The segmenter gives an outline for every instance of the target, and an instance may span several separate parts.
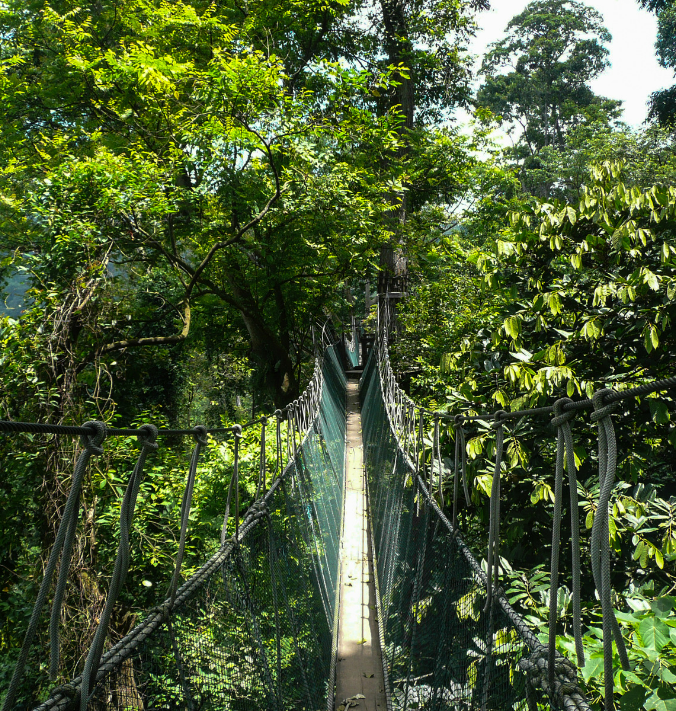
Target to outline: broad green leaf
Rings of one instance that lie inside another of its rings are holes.
[[[645,647],[659,651],[666,645],[669,640],[670,629],[664,622],[658,618],[650,616],[642,620],[639,626],[639,633]]]
[[[650,604],[651,609],[656,616],[660,618],[668,617],[672,610],[674,610],[674,605],[676,601],[676,598],[672,596],[663,596],[651,601]]]
[[[504,325],[506,333],[514,339],[515,339],[519,336],[521,328],[521,320],[513,316],[510,316],[505,320]]]
[[[662,400],[658,400],[651,397],[648,401],[650,409],[651,417],[656,424],[667,424],[670,420],[670,413],[667,404]]]
[[[603,655],[597,653],[588,658],[584,666],[581,671],[585,682],[589,682],[590,679],[598,679],[603,675],[604,665]]]
[[[644,703],[644,709],[647,711],[676,711],[676,695],[674,695],[673,691],[665,689],[657,689]]]
[[[659,290],[659,280],[656,274],[646,268],[644,271],[644,281],[652,290],[657,291]]]
[[[634,686],[620,698],[619,706],[622,711],[640,711],[648,693],[648,690],[641,686]]]

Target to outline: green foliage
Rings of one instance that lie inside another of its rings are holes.
[[[565,145],[568,133],[577,126],[593,123],[605,124],[619,116],[619,102],[596,96],[588,84],[606,68],[608,51],[605,45],[611,38],[597,11],[581,3],[570,0],[536,0],[508,23],[506,37],[492,45],[483,60],[482,71],[486,78],[477,95],[477,105],[489,110],[507,124],[509,133],[518,131],[517,142],[512,154],[521,167],[521,179],[527,190],[541,197],[547,194],[550,187],[529,171],[541,169],[539,155],[543,149],[553,146],[559,148]]]
[[[656,46],[657,56],[660,63],[665,68],[676,69],[676,14],[673,0],[639,0],[640,4],[657,15],[658,23],[658,32]],[[672,128],[676,119],[676,86],[651,93],[649,118],[661,126],[668,128]]]
[[[438,242],[431,254],[444,254],[432,284],[424,284],[402,307],[402,320],[414,335],[405,334],[394,346],[401,368],[414,369],[410,392],[432,408],[474,414],[499,408],[512,410],[549,405],[559,396],[586,397],[605,385],[621,389],[673,374],[674,350],[672,320],[676,314],[675,255],[672,244],[676,195],[670,187],[647,182],[663,168],[641,159],[635,148],[643,141],[659,140],[656,135],[594,135],[598,142],[587,153],[625,151],[627,166],[610,161],[592,168],[582,180],[578,194],[572,185],[561,193],[576,196],[568,201],[538,201],[501,190],[495,203],[470,207],[462,229]],[[670,390],[627,404],[616,417],[619,456],[618,479],[609,504],[614,596],[630,651],[633,677],[616,669],[616,694],[627,696],[626,708],[669,708],[675,656],[665,620],[649,611],[676,585],[673,571],[676,549],[673,477],[674,399]],[[525,418],[506,425],[502,480],[501,566],[511,583],[507,594],[533,625],[545,627],[549,606],[548,545],[551,535],[555,439],[545,420]],[[488,516],[486,505],[493,478],[495,436],[490,421],[478,421],[468,430],[467,451],[473,510],[466,510],[462,522],[465,538],[482,550]],[[578,417],[574,426],[580,521],[584,541],[595,517],[598,488],[595,429]],[[589,576],[583,576],[583,610],[587,664],[582,671],[587,690],[596,705],[601,700],[603,671],[597,603]],[[558,591],[560,650],[574,657],[571,623],[570,560],[562,556],[564,585]],[[446,472],[452,467],[453,427],[441,426]],[[566,148],[556,155],[551,174],[565,178]],[[500,221],[509,204],[513,207],[509,220]],[[451,496],[450,476],[444,484],[446,498]],[[500,231],[492,236],[485,229],[495,223]],[[583,571],[590,568],[583,543]],[[662,149],[669,155],[671,142],[665,137]],[[672,167],[668,161],[660,174],[665,178]],[[643,609],[631,602],[643,596]]]
[[[94,459],[83,490],[79,535],[84,557],[75,570],[65,603],[67,625],[63,626],[61,679],[67,680],[78,674],[82,651],[91,641],[91,631],[105,597],[118,546],[120,503],[139,451],[134,438],[111,438],[104,443],[104,456]],[[111,622],[111,634],[115,639],[129,631],[146,610],[164,601],[174,568],[180,529],[180,510],[190,453],[190,440],[174,443],[163,439],[157,452],[148,458],[134,515],[129,574]],[[0,534],[3,545],[3,574],[0,592],[0,689],[6,688],[41,579],[40,504],[39,492],[46,451],[38,437],[26,436],[23,440],[11,467],[5,467],[2,473],[12,477],[12,487],[4,486],[2,501],[6,511],[18,514],[3,518]],[[218,547],[233,463],[233,440],[211,440],[203,453],[197,473],[181,579],[186,580]],[[258,484],[260,460],[260,426],[245,428],[240,444],[240,513],[244,512],[254,500]],[[34,699],[48,684],[44,662],[44,649],[35,648],[28,675],[35,680]],[[275,439],[270,435],[266,440],[267,483],[271,481],[277,465]],[[73,462],[74,447],[63,443],[60,454]],[[148,412],[138,421],[161,424],[156,413]],[[89,600],[84,604],[76,599],[81,590],[86,590]],[[234,506],[228,532],[234,532]],[[70,478],[66,475],[62,484],[67,487]],[[282,423],[283,439],[287,423]]]

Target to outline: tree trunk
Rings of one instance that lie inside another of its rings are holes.
[[[257,318],[247,312],[242,311],[242,317],[250,338],[252,357],[259,368],[263,377],[264,386],[272,395],[275,406],[279,408],[283,407],[299,396],[299,384],[295,375],[293,363],[287,349],[282,344],[278,336],[270,330],[262,318]]]
[[[412,61],[412,47],[409,35],[405,0],[380,0],[384,32],[384,48],[387,55],[389,65],[409,69],[405,72],[395,72],[393,77],[398,83],[391,101],[391,109],[398,109],[401,113],[403,121],[399,131],[402,139],[402,147],[395,159],[402,159],[408,152],[408,133],[413,129],[415,110],[415,97]],[[407,261],[401,246],[402,227],[407,219],[407,202],[406,191],[391,194],[390,200],[393,205],[389,215],[390,228],[394,236],[392,240],[381,248],[380,257],[380,268],[385,278],[384,282],[385,286],[391,278],[405,276],[407,272]]]

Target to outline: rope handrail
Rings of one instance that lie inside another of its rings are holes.
[[[59,559],[58,578],[52,607],[50,625],[50,676],[54,679],[59,667],[59,628],[69,566],[78,519],[82,484],[91,456],[103,454],[103,444],[108,436],[136,436],[143,447],[124,493],[120,515],[120,540],[104,610],[99,620],[82,675],[65,687],[58,687],[40,709],[63,708],[71,702],[75,683],[81,711],[86,709],[90,697],[103,675],[129,657],[141,641],[154,632],[174,609],[179,606],[204,583],[217,558],[224,560],[231,551],[255,525],[266,502],[294,466],[299,451],[319,416],[323,387],[323,358],[316,357],[311,380],[299,397],[274,413],[277,423],[276,477],[266,492],[265,431],[269,417],[261,416],[242,425],[208,429],[201,424],[189,429],[160,429],[149,423],[137,428],[113,428],[95,420],[79,426],[16,422],[0,420],[0,433],[28,433],[81,436],[84,449],[78,458],[68,499],[14,672],[2,705],[2,711],[12,708],[39,622]],[[161,616],[151,614],[112,649],[102,655],[111,615],[125,581],[130,561],[130,533],[146,457],[158,448],[157,436],[193,436],[195,443],[181,507],[180,544],[165,610]],[[207,443],[207,434],[233,434],[235,441],[235,452],[220,549],[210,560],[179,588],[178,584],[185,547],[191,503],[200,451]],[[261,425],[261,445],[256,499],[240,522],[239,502],[238,445],[243,429]],[[284,457],[280,429],[284,413],[288,416],[287,437],[292,437],[293,445]],[[231,493],[235,494],[235,532],[232,538],[226,538]],[[128,650],[121,644],[129,641]]]
[[[0,420],[0,433],[21,433],[90,436],[96,435],[97,430],[90,426],[80,426],[25,422],[6,420]],[[214,428],[206,428],[206,434],[212,435],[217,434],[234,434],[238,431],[246,429],[258,424],[262,424],[267,416],[262,416],[240,425],[234,425],[230,427]],[[195,436],[203,431],[203,427],[199,425],[193,428],[175,429],[157,428],[157,436]],[[115,436],[121,436],[126,437],[143,435],[143,428],[123,428],[109,427],[106,424],[105,429],[106,437]],[[286,413],[300,402],[300,397],[276,412]]]
[[[398,445],[412,471],[418,472],[418,450],[424,450],[423,425],[425,417],[433,420],[434,428],[429,481],[425,484],[423,463],[421,481],[427,488],[428,496],[432,496],[434,473],[438,471],[439,493],[443,498],[442,485],[443,468],[439,438],[439,420],[452,420],[456,431],[455,471],[453,485],[453,524],[456,525],[459,464],[461,459],[463,484],[465,479],[464,451],[459,457],[458,440],[464,442],[464,423],[480,421],[490,425],[496,432],[495,465],[490,496],[490,514],[486,585],[486,608],[491,609],[491,599],[499,592],[500,486],[503,446],[503,427],[506,422],[525,417],[553,416],[551,423],[557,430],[557,452],[550,588],[549,649],[537,651],[539,660],[528,673],[534,673],[543,688],[555,689],[557,658],[555,639],[556,594],[552,589],[558,580],[562,489],[564,458],[570,484],[573,556],[573,594],[575,646],[579,665],[584,664],[580,624],[580,600],[579,523],[576,519],[577,498],[572,436],[569,423],[578,411],[593,410],[590,420],[598,425],[598,453],[600,494],[591,537],[591,552],[594,583],[602,604],[604,658],[605,710],[612,711],[614,690],[612,644],[616,645],[622,668],[628,670],[630,666],[621,632],[612,604],[609,540],[609,516],[608,505],[614,484],[617,465],[617,444],[611,416],[621,401],[644,396],[676,387],[676,376],[649,382],[625,389],[600,389],[590,398],[575,401],[569,398],[558,398],[553,405],[510,412],[500,409],[481,415],[451,414],[427,409],[416,404],[399,386],[391,366],[388,347],[389,313],[381,313],[379,308],[376,353],[385,409]],[[417,439],[414,434],[417,428],[420,432]],[[545,664],[544,672],[539,661]]]
[[[554,405],[511,411],[499,409],[484,414],[468,415],[447,412],[439,410],[431,410],[415,403],[408,395],[402,391],[404,400],[420,412],[425,415],[450,421],[460,417],[463,422],[487,421],[494,421],[497,414],[501,420],[511,420],[529,416],[544,416],[554,414]],[[664,391],[676,386],[676,376],[654,381],[624,390],[609,389],[604,397],[604,404],[616,403],[624,400]],[[593,399],[586,398],[579,400],[572,400],[563,406],[563,412],[574,412],[582,410],[594,410]],[[474,404],[469,406],[475,408]]]

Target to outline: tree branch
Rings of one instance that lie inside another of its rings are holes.
[[[169,345],[182,342],[187,338],[190,329],[191,317],[191,311],[189,303],[186,301],[184,309],[184,325],[181,333],[169,336],[145,337],[133,339],[127,339],[114,342],[100,347],[96,352],[97,357],[114,351],[121,350],[131,347],[151,345]]]

